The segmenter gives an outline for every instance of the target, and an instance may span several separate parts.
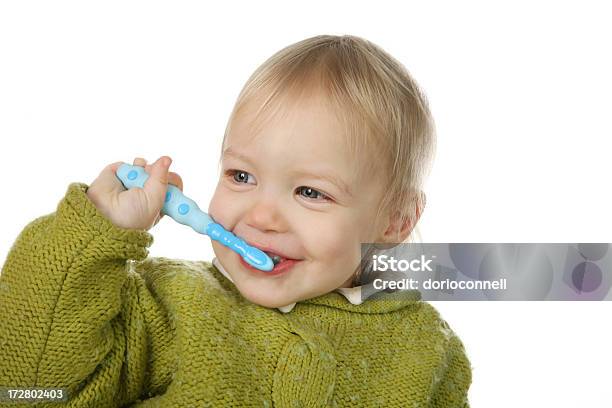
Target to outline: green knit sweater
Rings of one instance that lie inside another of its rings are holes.
[[[433,307],[416,295],[373,300],[355,306],[336,291],[300,303],[288,314],[250,303],[210,262],[147,257],[153,238],[147,231],[120,229],[106,219],[86,196],[87,184],[72,182],[55,212],[36,219],[24,228],[8,254],[0,276],[0,388],[63,387],[69,394],[69,402],[49,406],[102,407],[133,405],[140,407],[319,407],[330,406],[439,407],[468,407],[467,391],[471,382],[471,368],[460,340]]]

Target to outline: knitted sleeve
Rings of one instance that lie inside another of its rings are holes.
[[[472,378],[471,371],[471,366],[462,343],[458,336],[452,331],[447,322],[441,320],[442,330],[448,334],[448,341],[446,351],[444,364],[441,368],[439,376],[440,379],[433,394],[431,408],[469,408],[468,393]]]
[[[101,214],[86,195],[87,184],[72,183],[54,213],[37,218],[28,224],[16,239],[8,254],[0,275],[0,387],[61,387],[67,389],[71,406],[116,406],[162,390],[170,374],[153,355],[160,350],[154,344],[170,340],[170,334],[162,314],[139,277],[129,272],[125,262],[129,259],[142,260],[148,256],[148,248],[153,242],[153,236],[144,230],[130,230],[117,227]]]

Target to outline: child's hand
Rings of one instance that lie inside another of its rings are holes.
[[[171,161],[170,157],[162,156],[151,165],[146,164],[146,160],[141,158],[135,158],[133,165],[144,167],[149,176],[143,188],[132,188],[127,191],[115,173],[123,162],[116,162],[107,166],[91,184],[88,189],[86,194],[101,213],[119,228],[148,230],[154,226],[163,216],[160,212],[163,206],[168,183],[175,185],[182,191],[183,185],[181,177],[176,173],[168,171]]]

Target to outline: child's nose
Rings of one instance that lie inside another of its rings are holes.
[[[253,205],[248,212],[246,217],[246,221],[251,227],[256,228],[262,231],[276,231],[278,232],[285,228],[282,215],[278,206],[267,200],[263,200]]]

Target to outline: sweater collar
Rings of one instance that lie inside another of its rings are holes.
[[[355,286],[357,287],[345,288],[338,288],[333,291],[342,295],[353,305],[360,305],[365,300],[362,295],[362,286]],[[232,278],[222,265],[219,260],[215,257],[212,261],[213,265],[231,282],[234,283]],[[278,310],[284,313],[288,313],[295,307],[296,303],[295,302],[285,306],[279,307],[278,306]],[[369,291],[369,296],[379,291]],[[312,299],[316,301],[310,303],[319,303],[315,300],[323,297],[318,297]]]

